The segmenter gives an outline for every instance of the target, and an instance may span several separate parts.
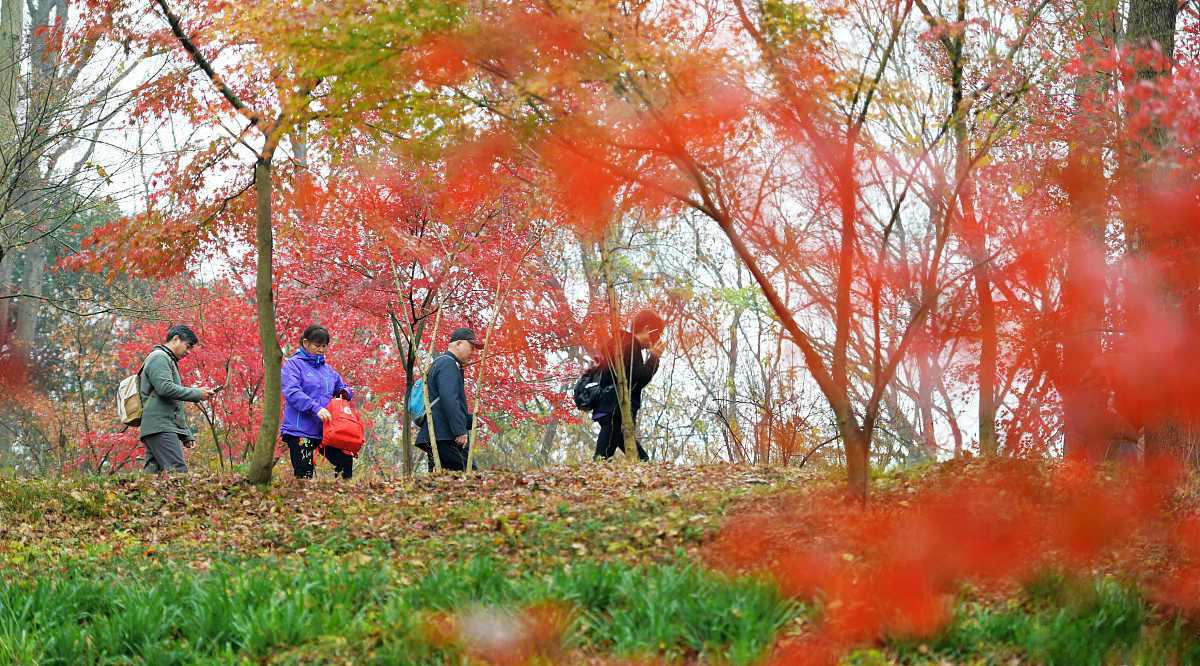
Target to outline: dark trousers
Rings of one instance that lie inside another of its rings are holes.
[[[600,431],[597,439],[594,460],[611,459],[618,448],[624,452],[625,448],[624,435],[621,425],[621,417],[619,413],[613,413],[600,418],[596,421],[600,426]],[[649,461],[649,456],[639,442],[635,441],[638,458],[642,461]],[[634,417],[636,423],[636,411]]]
[[[321,452],[334,467],[335,474],[345,479],[351,479],[354,457],[332,446],[320,447],[321,441],[288,435],[282,435],[282,440],[288,445],[295,478],[312,478],[314,474],[314,451],[319,448]]]
[[[466,471],[469,451],[469,446],[460,445],[452,440],[439,440],[437,443],[440,462],[444,469],[452,471]],[[428,443],[418,443],[417,447],[427,453],[428,470],[432,472],[435,466],[431,448]],[[473,461],[471,469],[478,470],[478,464]]]
[[[185,474],[188,470],[184,457],[181,435],[173,432],[161,432],[144,436],[140,439],[146,450],[146,457],[143,471],[147,473],[177,472]]]

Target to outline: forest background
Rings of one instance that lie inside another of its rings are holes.
[[[1200,457],[1200,181],[1200,6],[1188,0],[719,0],[399,0],[0,0],[0,567],[15,584],[0,589],[0,661],[70,663],[109,658],[175,663],[242,658],[443,663],[479,653],[496,663],[601,657],[793,663],[1026,659],[1046,663],[1193,663],[1200,659],[1200,517],[1195,469]],[[312,322],[332,330],[330,361],[354,388],[369,434],[352,484],[278,482],[279,366]],[[187,479],[140,477],[138,435],[115,422],[115,388],[174,322],[192,325],[202,342],[181,364],[185,383],[226,388],[190,414],[200,433]],[[664,357],[635,426],[652,464],[591,466],[592,424],[569,401],[573,381],[633,313],[647,306],[667,317]],[[406,393],[453,328],[478,330],[488,349],[467,372],[468,397],[481,421],[472,449],[484,474],[430,476],[412,446]],[[500,622],[509,643],[481,645],[477,628]]]
[[[490,341],[488,357],[469,373],[469,391],[485,420],[477,452],[482,465],[513,470],[588,459],[590,423],[569,404],[569,388],[615,322],[646,305],[668,316],[668,350],[637,427],[654,460],[846,467],[852,491],[866,493],[867,470],[972,455],[1116,458],[1172,450],[1196,459],[1198,377],[1189,361],[1197,328],[1196,76],[1197,9],[1189,2],[1070,2],[640,3],[299,2],[284,10],[269,2],[4,1],[0,177],[0,349],[5,397],[0,418],[0,464],[22,475],[111,474],[134,467],[141,446],[112,416],[113,389],[173,321],[192,324],[203,344],[182,366],[186,383],[228,387],[195,415],[201,435],[192,465],[262,476],[278,418],[278,365],[308,322],[327,324],[335,338],[330,360],[358,388],[372,427],[361,468],[385,476],[420,472],[405,428],[405,391],[454,326],[471,325]]]

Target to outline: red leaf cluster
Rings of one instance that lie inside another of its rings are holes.
[[[16,347],[7,332],[0,328],[0,391],[6,395],[11,396],[17,391],[27,390],[29,381],[29,360],[26,353]]]
[[[468,62],[469,54],[467,45],[460,39],[454,35],[434,34],[424,39],[414,50],[412,65],[415,76],[421,80],[434,85],[455,85],[469,74]]]
[[[947,625],[955,595],[965,583],[996,590],[1029,581],[1051,566],[1084,572],[1103,565],[1146,581],[1156,600],[1187,610],[1197,609],[1196,595],[1188,595],[1200,585],[1200,517],[1192,514],[1179,521],[1172,512],[1172,501],[1183,477],[1178,464],[1154,460],[1145,467],[1110,476],[1087,466],[1067,464],[1047,470],[1031,462],[1007,461],[984,466],[951,465],[924,485],[907,492],[884,493],[867,506],[847,501],[840,491],[820,490],[780,500],[773,506],[734,517],[709,548],[710,560],[722,568],[765,571],[775,578],[787,594],[820,603],[824,613],[814,633],[779,646],[772,663],[831,664],[847,649],[893,636],[929,636]],[[1167,572],[1148,570],[1132,547],[1136,543],[1171,551],[1176,566]]]

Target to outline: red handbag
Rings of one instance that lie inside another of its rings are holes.
[[[339,398],[333,398],[325,408],[330,412],[331,419],[323,425],[322,446],[331,446],[355,457],[364,444],[364,426],[361,419],[354,409],[349,401]]]

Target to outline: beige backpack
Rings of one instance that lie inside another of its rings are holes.
[[[143,405],[140,390],[140,376],[142,369],[140,368],[138,372],[123,379],[118,386],[117,395],[117,415],[121,423],[128,427],[136,427],[140,425],[143,413]]]

